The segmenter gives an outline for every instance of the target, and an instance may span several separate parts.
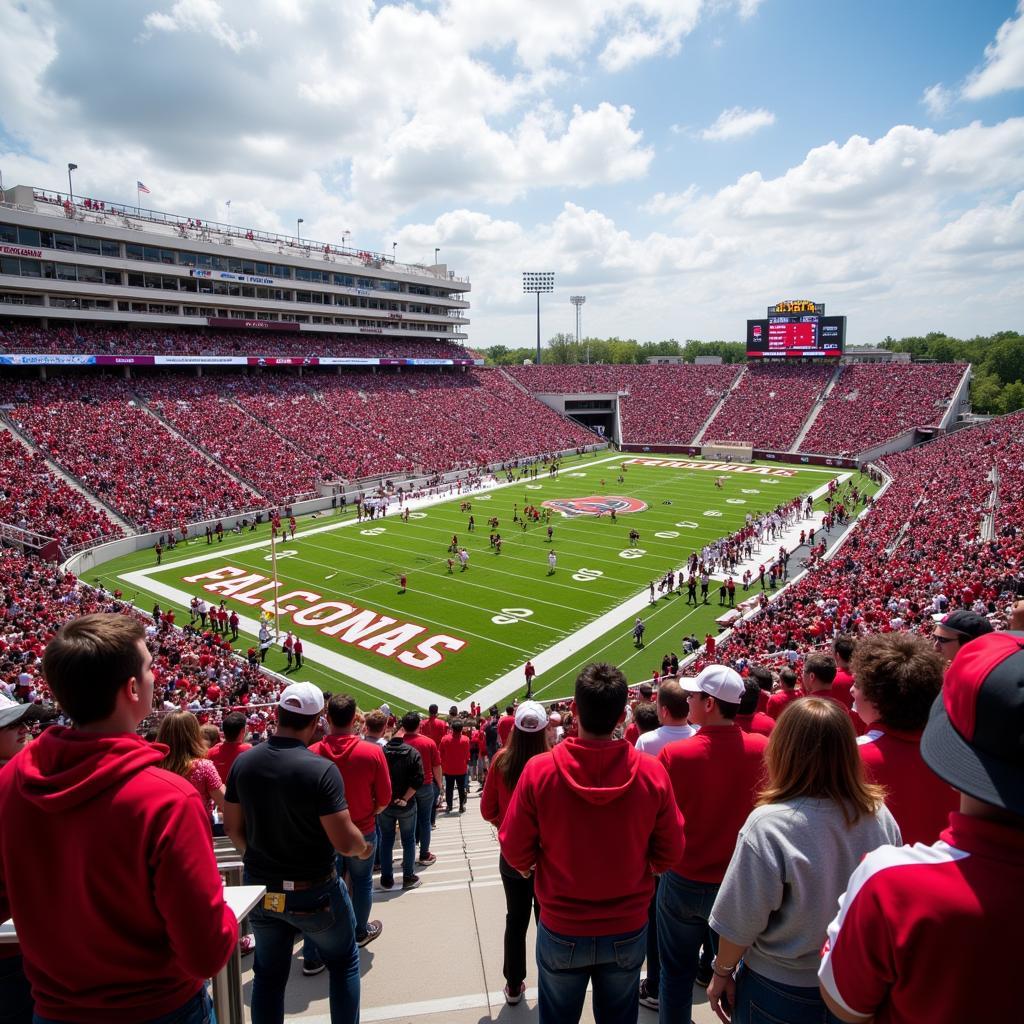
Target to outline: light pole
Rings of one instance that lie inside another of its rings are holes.
[[[576,324],[576,335],[577,353],[579,349],[580,341],[581,307],[586,302],[586,297],[581,295],[570,296],[570,302],[575,306]],[[589,347],[588,345],[587,362],[589,364]]]
[[[434,262],[435,268],[438,264],[438,256],[440,251],[439,247],[435,247],[434,252],[435,264]]]
[[[396,263],[396,257],[397,241],[392,243],[393,253],[393,264]]]
[[[554,272],[523,272],[523,293],[536,293],[536,323],[537,327],[536,340],[536,364],[541,365],[540,299],[540,294],[553,292],[554,284]]]
[[[351,229],[345,229],[342,233],[342,245],[343,249],[345,248],[347,243],[347,239],[351,234]]]
[[[301,226],[304,222],[304,218],[297,218],[297,228],[296,233],[297,239],[301,241]]]
[[[73,203],[72,171],[77,170],[79,165],[69,162],[67,165],[69,185],[69,198]]]

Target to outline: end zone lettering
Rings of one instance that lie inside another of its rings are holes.
[[[361,647],[384,657],[392,657],[410,668],[423,669],[434,667],[445,660],[444,651],[457,652],[467,647],[467,641],[445,634],[424,637],[411,649],[402,649],[426,631],[426,627],[411,623],[402,623],[391,617],[338,600],[323,600],[322,595],[307,590],[293,590],[283,594],[267,594],[280,585],[264,575],[228,565],[184,578],[185,582],[202,584],[203,589],[225,598],[269,612],[278,611],[282,617],[290,616],[293,625],[317,628],[319,632],[341,642]],[[301,600],[305,605],[289,603],[294,600]]]
[[[796,471],[779,467],[769,467],[719,462],[700,462],[685,460],[675,460],[648,458],[634,458],[626,461],[631,464],[700,470],[718,473],[742,473],[766,476],[791,477],[796,475]]]

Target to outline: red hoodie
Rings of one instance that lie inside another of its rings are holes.
[[[389,771],[383,750],[378,744],[354,735],[331,735],[309,748],[313,753],[331,760],[336,764],[344,782],[345,796],[353,823],[364,836],[375,831],[375,808],[388,806],[393,798]]]
[[[193,998],[205,980],[222,969],[238,940],[238,924],[226,903],[210,839],[208,818],[198,793],[188,780],[155,767],[167,750],[132,734],[98,736],[65,728],[50,728],[0,772],[0,921],[13,915],[39,1015],[57,1020],[126,1024],[167,1014]]]
[[[619,934],[638,930],[645,924],[653,888],[653,873],[661,873],[681,858],[683,850],[683,824],[664,766],[623,741],[567,739],[549,753],[537,755],[527,763],[513,794],[499,834],[502,852],[511,867],[523,871],[535,866],[535,889],[544,925],[558,934],[582,936]]]

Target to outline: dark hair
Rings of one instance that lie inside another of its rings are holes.
[[[375,709],[365,715],[364,724],[367,729],[375,733],[383,733],[387,724],[387,718],[381,710]]]
[[[813,653],[807,657],[804,663],[804,671],[812,675],[821,683],[831,686],[836,678],[837,668],[835,660],[831,655],[822,653]]]
[[[533,733],[528,733],[513,727],[505,744],[496,754],[491,765],[491,770],[500,773],[510,791],[514,789],[527,762],[533,757],[548,750],[548,732],[545,728]]]
[[[357,702],[355,698],[346,694],[339,694],[331,697],[327,705],[327,718],[331,725],[340,728],[346,728],[352,724],[357,710]]]
[[[771,692],[773,685],[773,678],[771,670],[765,666],[757,665],[751,665],[748,669],[749,678],[754,679],[761,690]]]
[[[648,702],[641,702],[635,707],[633,712],[635,725],[636,724],[641,734],[651,731],[659,727],[660,723],[657,707],[655,704]]]
[[[79,726],[103,720],[113,713],[118,692],[129,678],[141,676],[145,657],[138,644],[145,639],[145,631],[140,621],[124,615],[109,613],[82,616],[66,623],[48,644],[43,657],[43,675],[65,713]]]
[[[849,662],[854,654],[857,645],[857,641],[854,637],[847,634],[840,634],[835,637],[832,646],[834,653],[845,662]]]
[[[676,679],[665,679],[659,687],[658,696],[658,705],[664,708],[668,714],[677,719],[687,717],[689,712],[687,694]]]
[[[756,679],[748,677],[743,680],[744,686],[744,692],[738,707],[738,714],[743,715],[751,715],[756,712],[761,692],[761,688]]]
[[[931,707],[942,686],[945,665],[941,657],[924,638],[912,634],[896,632],[869,636],[858,644],[853,662],[855,683],[866,699],[876,706],[883,722],[895,729],[920,730],[927,723]]]
[[[453,718],[448,725],[453,733],[461,733],[464,725],[462,718]]]
[[[247,721],[245,715],[240,712],[231,712],[223,718],[222,725],[222,729],[225,740],[232,742],[236,742],[246,729]]]
[[[421,722],[421,717],[416,711],[409,711],[402,717],[401,722],[403,730],[407,733],[411,733],[415,732],[419,729]]]
[[[574,696],[579,723],[585,731],[600,736],[610,735],[622,717],[628,696],[628,685],[624,675],[617,667],[604,663],[595,663],[586,666],[576,679]]]
[[[280,728],[296,731],[302,731],[319,718],[319,714],[315,714],[309,715],[291,711],[278,706],[277,711],[278,724]]]
[[[515,712],[515,707],[512,703],[506,706],[505,711],[506,715],[512,716]]]
[[[798,679],[797,674],[791,668],[784,668],[779,673],[779,678],[781,683],[785,689],[792,689],[797,685]]]
[[[431,715],[436,715],[438,711],[438,704],[430,704],[427,712]]]

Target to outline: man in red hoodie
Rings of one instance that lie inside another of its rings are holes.
[[[213,1010],[204,982],[223,968],[238,940],[238,924],[224,900],[204,805],[189,781],[156,767],[167,748],[147,744],[134,730],[152,710],[154,673],[141,624],[128,616],[105,614],[80,617],[65,624],[45,650],[43,666],[46,680],[74,728],[50,728],[0,772],[0,921],[13,915],[39,1020],[108,1023],[148,1021],[173,1014],[178,1019],[205,1023]]]
[[[333,761],[341,774],[352,821],[362,834],[366,843],[375,848],[376,840],[376,815],[391,804],[392,794],[389,770],[382,748],[375,743],[368,743],[357,733],[355,725],[356,699],[347,695],[334,695],[326,706],[329,736],[309,748],[312,752]],[[382,922],[368,920],[372,905],[373,857],[361,858],[337,854],[338,873],[349,878],[356,923],[356,941],[361,948],[382,934]],[[319,960],[311,955],[305,959]]]
[[[637,1020],[639,972],[646,953],[647,911],[653,888],[653,876],[675,863],[683,854],[682,822],[665,769],[656,760],[611,737],[624,718],[629,687],[623,674],[612,665],[592,664],[576,680],[573,708],[580,735],[566,739],[550,752],[532,757],[521,774],[498,836],[506,863],[526,876],[535,869],[535,889],[541,912],[536,946],[539,977],[539,1017],[541,1024],[570,1024],[580,1019],[588,983],[592,981],[595,1019],[620,1021]]]

